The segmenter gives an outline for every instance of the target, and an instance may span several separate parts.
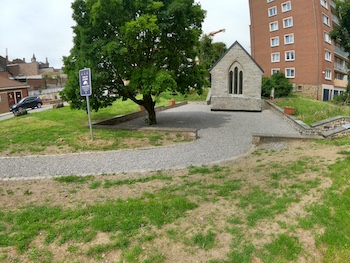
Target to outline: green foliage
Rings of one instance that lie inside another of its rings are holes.
[[[294,116],[298,119],[310,125],[310,124],[333,117],[338,116],[350,116],[350,108],[346,106],[335,105],[329,102],[324,102],[318,101],[302,95],[293,94],[286,98],[282,98],[274,100],[273,103],[280,107],[291,106],[295,108],[295,112]]]
[[[207,35],[203,35],[201,39],[200,38],[199,51],[199,60],[202,65],[208,70],[210,69],[227,50],[226,44],[221,42],[217,43],[213,43],[211,36]],[[208,74],[209,76],[209,71]]]
[[[341,44],[340,45],[344,48],[345,51],[349,53],[350,51],[350,1],[348,0],[336,0],[336,13],[339,20],[339,24],[335,24],[333,30],[330,35],[332,39],[333,39]]]
[[[293,89],[293,87],[289,80],[288,80],[282,72],[278,72],[270,77],[270,78],[263,76],[262,83],[262,96],[267,98],[270,97],[272,89],[274,88],[274,96],[275,98],[286,97],[290,95]]]
[[[346,92],[342,92],[344,93],[338,95],[334,98],[332,102],[337,105],[342,105],[349,106],[350,104],[350,83],[348,83],[346,90]]]
[[[118,98],[129,99],[136,103],[145,107],[149,113],[149,118],[152,125],[156,123],[154,108],[155,104],[153,98],[168,90],[184,94],[192,90],[200,92],[205,83],[205,72],[204,67],[195,63],[201,28],[205,13],[193,0],[156,1],[152,0],[146,1],[90,0],[92,1],[77,0],[72,4],[73,12],[73,19],[77,22],[73,29],[75,34],[74,41],[74,46],[69,56],[64,58],[64,71],[68,76],[66,86],[62,94],[63,99],[70,101],[73,108],[86,109],[86,103],[79,93],[78,71],[85,67],[91,68],[93,92],[90,101],[92,108],[96,111],[110,105]],[[143,95],[141,99],[135,97],[139,94]],[[125,85],[125,79],[130,83]]]

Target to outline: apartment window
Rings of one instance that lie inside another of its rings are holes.
[[[294,42],[294,34],[288,34],[284,36],[284,44],[286,45],[295,43]]]
[[[289,0],[288,2],[282,3],[282,12],[287,12],[291,10],[291,3]]]
[[[326,70],[325,71],[325,79],[327,80],[331,80],[332,78],[332,71],[328,69]]]
[[[290,18],[283,19],[283,24],[284,28],[289,28],[293,26],[293,19],[292,17],[288,17]]]
[[[295,59],[295,51],[286,51],[285,54],[285,60],[288,61],[294,61]]]
[[[327,43],[331,44],[331,39],[330,35],[326,32],[324,32],[324,41]]]
[[[271,3],[272,2],[276,0],[267,0],[267,3]]]
[[[278,21],[274,21],[276,22],[273,22],[269,24],[270,30],[270,32],[277,31],[278,29]]]
[[[329,17],[324,14],[322,14],[322,20],[325,25],[330,26],[330,24]]]
[[[285,70],[285,74],[286,78],[294,78],[295,76],[295,68],[286,68]]]
[[[278,68],[273,69],[271,71],[271,75],[277,74],[279,71],[280,73],[280,69]]]
[[[321,5],[327,9],[328,9],[328,5],[327,0],[320,0]]]
[[[277,7],[275,6],[273,7],[272,7],[268,9],[268,13],[269,17],[276,16],[277,14]]]
[[[325,59],[326,61],[330,61],[331,63],[332,59],[332,53],[330,51],[326,50],[325,51]]]
[[[279,37],[275,37],[270,39],[271,45],[271,47],[274,47],[279,46]]]
[[[278,52],[276,53],[272,53],[271,56],[271,62],[280,62],[280,53]]]

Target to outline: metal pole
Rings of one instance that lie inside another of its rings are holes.
[[[92,142],[94,140],[93,135],[92,125],[91,118],[90,109],[89,96],[86,96],[87,101],[87,105],[88,115],[89,123],[91,138]]]

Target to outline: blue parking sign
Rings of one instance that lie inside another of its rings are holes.
[[[81,96],[90,96],[92,93],[91,73],[91,72],[90,68],[86,68],[79,71],[79,76],[80,92]]]

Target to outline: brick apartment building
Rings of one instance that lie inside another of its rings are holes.
[[[284,73],[294,85],[296,91],[304,93],[313,97],[316,99],[326,101],[333,99],[336,95],[345,91],[348,80],[348,53],[344,52],[340,46],[330,39],[329,33],[332,31],[334,24],[340,23],[335,14],[334,16],[336,4],[333,0],[249,0],[251,23],[250,29],[251,37],[251,55],[257,61],[264,71],[266,76],[270,76],[276,72],[280,71]]]

